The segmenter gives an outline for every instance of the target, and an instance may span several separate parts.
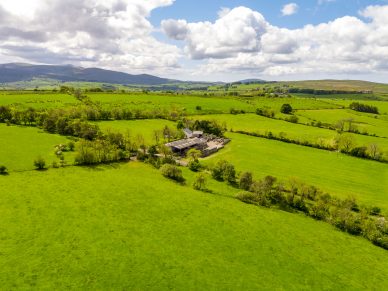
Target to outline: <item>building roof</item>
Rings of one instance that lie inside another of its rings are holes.
[[[193,138],[191,139],[185,139],[179,140],[169,143],[166,144],[166,146],[175,148],[180,150],[184,149],[189,148],[196,145],[206,143],[206,141],[205,139],[197,138]]]
[[[184,131],[184,132],[187,138],[188,138],[192,137],[193,133],[190,129],[186,128],[182,130]]]

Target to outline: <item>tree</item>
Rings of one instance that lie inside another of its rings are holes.
[[[35,165],[36,169],[41,170],[45,169],[46,165],[46,164],[45,160],[41,157],[37,157],[34,161],[34,167]]]
[[[206,184],[207,180],[205,174],[203,173],[199,173],[196,177],[194,183],[193,182],[193,187],[194,189],[203,191],[206,190]]]
[[[293,109],[290,104],[283,104],[281,107],[281,113],[287,114],[291,114],[293,110]]]
[[[355,143],[355,137],[349,134],[342,134],[337,137],[337,142],[338,148],[340,151],[348,153],[351,150]]]
[[[8,171],[7,167],[3,165],[0,165],[0,175],[7,175]]]
[[[202,156],[202,152],[200,150],[196,149],[192,148],[194,149],[190,149],[187,153],[186,156],[191,160],[197,160]]]
[[[369,145],[367,149],[367,152],[372,159],[379,160],[381,157],[381,152],[377,144],[373,143]]]
[[[244,190],[249,191],[250,188],[253,182],[253,177],[251,172],[245,172],[240,175],[239,186],[240,188]]]

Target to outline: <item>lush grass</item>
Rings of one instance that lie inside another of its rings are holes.
[[[273,98],[259,97],[255,97],[253,98],[245,98],[248,100],[252,100],[256,108],[262,108],[267,107],[273,109],[276,113],[280,113],[280,109],[283,104],[290,104],[293,109],[327,109],[340,108],[341,106],[321,100],[305,98],[301,98],[289,97],[288,98],[282,97]]]
[[[179,94],[175,95],[171,94],[157,94],[153,93],[145,94],[136,93],[129,94],[113,93],[89,93],[87,94],[94,102],[102,104],[105,107],[113,107],[117,106],[132,109],[146,110],[163,109],[169,110],[174,109],[182,110],[190,114],[213,113],[228,113],[232,107],[233,108],[240,109],[253,112],[256,108],[244,100],[237,100],[239,99],[225,97],[225,98],[183,95]],[[196,109],[197,105],[201,107],[201,111]]]
[[[162,130],[166,126],[176,130],[176,123],[167,120],[157,119],[148,119],[146,120],[141,120],[119,121],[109,121],[97,122],[98,126],[104,131],[111,130],[115,132],[116,131],[120,132],[124,134],[129,132],[132,137],[136,137],[138,135],[142,135],[144,138],[147,144],[155,144],[156,142],[154,136],[154,130]]]
[[[386,272],[388,268],[388,253],[363,239],[337,231],[330,225],[299,215],[247,205],[229,197],[197,192],[188,187],[178,185],[163,178],[158,171],[142,164],[132,163],[115,169],[111,167],[87,168],[70,168],[38,172],[16,173],[0,179],[3,191],[0,197],[0,231],[1,235],[0,282],[2,289],[132,289],[141,290],[194,289],[198,290],[221,289],[247,290],[268,289],[371,289],[384,290],[388,288]]]
[[[302,181],[309,184],[314,185],[325,191],[343,198],[353,195],[363,203],[370,205],[378,205],[388,211],[388,168],[387,164],[352,157],[337,153],[295,145],[277,141],[231,133],[226,134],[233,141],[224,149],[217,154],[206,159],[207,164],[212,164],[221,159],[226,159],[232,163],[241,171],[252,171],[258,179],[267,175],[271,175],[283,179],[287,179],[291,177],[297,177]]]
[[[62,143],[65,144],[70,141],[65,137],[57,135],[45,133],[38,129],[33,127],[7,126],[4,124],[0,124],[0,165],[4,165],[11,171],[17,170],[18,171],[34,169],[33,162],[39,155],[46,160],[46,164],[50,166],[53,161],[58,161],[58,159],[55,155],[54,150],[55,145]],[[66,160],[72,161],[72,155],[66,154]]]
[[[339,121],[345,119],[353,119],[354,125],[356,125],[360,132],[366,131],[370,134],[376,134],[383,137],[388,137],[388,120],[381,119],[378,115],[363,113],[358,112],[346,109],[339,110],[298,110],[295,115],[307,118],[311,121],[319,121],[335,125]]]
[[[0,91],[0,105],[14,105],[21,108],[28,108],[30,107],[38,109],[51,108],[60,108],[68,106],[80,104],[78,100],[72,96],[68,94],[55,93],[51,92],[35,92],[19,91],[15,92],[9,91]]]
[[[276,135],[283,134],[288,138],[295,140],[319,143],[323,140],[327,144],[332,144],[338,133],[332,130],[299,124],[290,123],[285,121],[272,119],[253,114],[245,114],[235,115],[226,114],[222,115],[215,115],[193,116],[192,119],[203,119],[216,120],[227,125],[228,130],[241,131],[264,134],[270,131]],[[373,143],[379,145],[381,149],[388,152],[388,139],[384,138],[375,137],[356,134],[351,134],[354,138],[358,146],[367,146]],[[321,114],[321,110],[314,110],[313,110],[319,117]],[[310,111],[304,111],[300,114],[306,114],[306,116],[310,116]],[[336,110],[322,110],[325,112],[338,111]],[[384,129],[380,131],[383,133]]]
[[[386,101],[377,101],[361,100],[363,101],[357,100],[328,100],[328,102],[347,107],[353,102],[358,102],[363,104],[367,104],[372,106],[376,106],[379,110],[379,113],[382,114],[388,114],[388,102]]]

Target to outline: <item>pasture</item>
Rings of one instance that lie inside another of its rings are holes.
[[[33,161],[39,156],[45,159],[47,165],[51,165],[52,161],[59,161],[54,152],[54,147],[59,144],[65,144],[69,142],[68,138],[58,135],[46,133],[39,129],[32,127],[8,126],[0,123],[0,165],[4,165],[11,171],[21,171],[34,169]],[[69,153],[65,154],[66,159],[69,163],[73,163],[73,156]]]
[[[163,178],[158,171],[140,163],[86,168],[77,167],[37,172],[15,173],[7,177],[0,177],[3,192],[0,197],[1,227],[0,283],[3,289],[122,289],[151,290],[186,289],[188,285],[195,289],[242,289],[246,290],[269,289],[387,289],[388,253],[364,239],[337,231],[331,226],[303,216],[276,210],[247,205],[227,196],[204,193],[192,190],[190,186],[182,186]]]
[[[124,134],[129,133],[133,138],[139,135],[143,136],[147,145],[155,144],[156,142],[154,135],[154,131],[158,130],[162,130],[166,126],[176,130],[176,123],[171,121],[159,119],[144,119],[146,120],[114,121],[104,121],[96,123],[102,131],[107,131],[109,130],[115,132],[120,132]]]
[[[81,104],[78,100],[69,94],[50,92],[16,91],[0,91],[0,105],[12,105],[21,109],[30,107],[36,109],[64,108],[64,107],[76,105]]]
[[[227,129],[231,131],[241,131],[264,134],[270,132],[278,136],[280,134],[290,139],[318,143],[332,144],[338,135],[338,132],[332,130],[283,121],[264,117],[254,114],[245,114],[235,115],[225,114],[223,115],[215,115],[193,116],[192,119],[203,119],[216,120],[227,125]],[[355,139],[357,146],[367,146],[370,144],[377,144],[384,151],[388,151],[388,139],[384,138],[354,134],[350,134]],[[312,110],[316,115],[312,116],[324,116],[326,115],[319,110]],[[302,114],[310,117],[311,111],[307,111],[297,112],[297,115]],[[372,127],[381,129],[381,134],[388,133],[384,128],[381,128],[376,125]],[[331,113],[331,111],[337,112],[337,110],[322,110],[322,111]]]
[[[343,198],[353,195],[361,202],[370,205],[378,205],[388,211],[388,168],[387,164],[352,157],[341,154],[277,141],[231,133],[226,134],[232,141],[227,147],[215,155],[205,159],[207,164],[211,165],[222,158],[234,164],[239,171],[251,171],[259,178],[270,175],[286,180],[294,177],[305,183],[313,185],[336,196]]]

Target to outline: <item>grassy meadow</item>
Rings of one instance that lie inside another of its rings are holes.
[[[234,164],[239,171],[251,171],[259,178],[270,175],[283,179],[296,178],[305,183],[313,185],[336,196],[343,198],[353,195],[363,203],[370,205],[379,205],[388,211],[388,168],[387,164],[370,161],[348,156],[342,154],[271,140],[232,133],[226,134],[232,141],[227,147],[215,155],[206,158],[206,162],[210,165],[221,159],[227,160]]]
[[[54,152],[55,146],[59,144],[66,144],[70,141],[65,137],[58,135],[50,134],[46,133],[39,129],[30,127],[14,126],[8,126],[0,123],[0,165],[4,165],[11,171],[21,171],[34,169],[33,161],[39,156],[45,159],[47,164],[49,165],[54,161],[59,161]],[[65,155],[67,160],[71,163],[73,162],[71,154],[66,153]]]
[[[222,115],[215,115],[193,116],[192,119],[203,119],[216,120],[221,123],[225,123],[228,130],[235,131],[241,131],[264,134],[270,131],[277,135],[282,134],[294,140],[307,141],[318,143],[322,142],[326,144],[332,144],[338,133],[332,130],[310,126],[273,119],[268,118],[254,114],[242,114],[236,115],[224,114]],[[383,151],[388,152],[388,139],[357,134],[350,134],[355,139],[357,146],[367,146],[372,143],[379,145]],[[373,126],[380,129],[380,134],[388,134],[388,130],[374,125]],[[303,111],[303,114],[310,115],[310,111]],[[312,110],[315,112],[319,112],[322,110]],[[335,110],[328,110],[329,112]]]
[[[3,193],[0,198],[0,211],[2,215],[0,222],[1,237],[0,278],[2,289],[128,289],[145,290],[190,289],[336,289],[388,289],[388,281],[385,271],[388,267],[388,255],[386,251],[374,246],[367,241],[335,230],[332,226],[312,220],[301,215],[246,205],[227,196],[199,192],[172,182],[162,177],[158,171],[139,163],[132,163],[125,165],[116,165],[93,168],[68,168],[37,172],[16,173],[7,177],[0,177]]]
[[[121,120],[117,121],[102,121],[96,123],[102,131],[107,131],[120,132],[124,134],[129,133],[134,139],[137,135],[141,135],[144,137],[145,141],[148,145],[155,144],[156,142],[154,136],[154,130],[162,130],[166,126],[171,128],[176,129],[176,123],[171,121],[159,119],[146,119],[144,120],[135,120],[125,121]]]

